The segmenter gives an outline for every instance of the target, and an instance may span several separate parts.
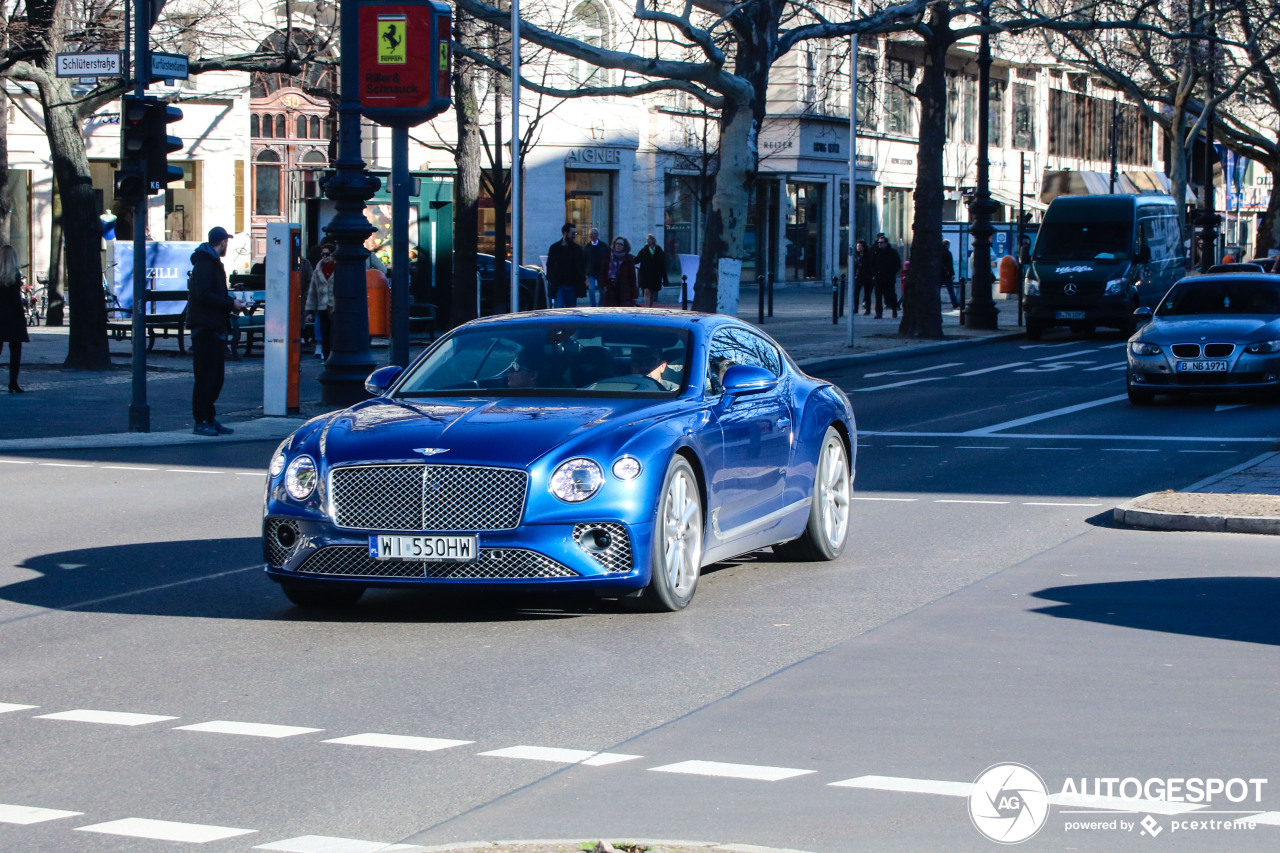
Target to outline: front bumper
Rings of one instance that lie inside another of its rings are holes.
[[[341,530],[327,520],[279,514],[264,518],[263,539],[267,575],[276,580],[308,580],[357,583],[369,587],[402,587],[429,584],[528,587],[568,586],[586,589],[615,589],[621,592],[645,586],[648,580],[652,525],[631,525],[613,521],[588,521],[571,524],[526,524],[513,530],[478,532],[479,559],[465,562],[378,559],[369,555],[370,532]],[[609,545],[601,548],[597,530],[607,532]]]
[[[1038,298],[1028,298],[1024,305],[1025,319],[1043,327],[1064,326],[1075,324],[1086,324],[1122,328],[1132,321],[1134,305],[1128,301],[1089,302],[1085,304],[1062,301],[1045,302]]]
[[[1179,371],[1176,364],[1181,360],[1173,357],[1166,346],[1166,351],[1154,356],[1136,356],[1130,348],[1127,357],[1127,383],[1136,388],[1148,388],[1158,393],[1164,393],[1227,390],[1264,390],[1280,388],[1280,354],[1252,355],[1241,351],[1228,358],[1226,371],[1206,372],[1193,372]]]

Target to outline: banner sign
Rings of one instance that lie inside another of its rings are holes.
[[[188,290],[188,275],[192,268],[191,255],[201,243],[185,241],[175,242],[147,242],[145,252],[146,274],[149,290]],[[132,310],[133,305],[133,241],[117,240],[113,242],[114,250],[114,293],[121,307]],[[185,300],[150,304],[147,313],[176,314],[182,312],[186,305]]]
[[[451,14],[448,5],[430,0],[401,0],[392,3],[362,2],[359,11],[359,97],[363,115],[385,126],[413,127],[447,110],[451,104],[450,58]]]

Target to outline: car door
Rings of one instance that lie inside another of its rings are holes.
[[[777,376],[782,376],[782,358],[771,342],[743,327],[730,326],[716,332],[710,344],[706,378],[708,397],[715,400],[711,408],[719,433],[718,458],[710,474],[712,532],[722,540],[748,535],[769,526],[768,516],[781,508],[790,453],[793,415],[788,402],[789,390],[784,381],[770,391],[729,399],[720,389],[720,378],[729,366],[744,364],[765,368]]]

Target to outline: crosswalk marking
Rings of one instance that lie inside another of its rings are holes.
[[[324,743],[329,743],[382,748],[421,751],[436,751],[473,743],[474,741],[371,733],[365,733],[356,735],[325,740]]]
[[[801,769],[695,760],[691,760],[649,769],[655,772],[660,772],[765,781],[780,781],[812,773],[816,771]]]
[[[7,713],[38,708],[40,706],[31,705],[4,703],[0,703],[0,713]]]
[[[0,823],[20,825],[28,825],[84,814],[81,812],[31,807],[7,804],[0,804]]]
[[[946,781],[872,775],[866,775],[831,783],[829,786],[857,788],[913,793],[921,793],[950,796],[968,797],[974,784]]]
[[[270,738],[281,738],[323,731],[323,729],[291,726],[225,721],[219,720],[175,728],[180,730],[250,736]]]
[[[256,832],[256,830],[138,818],[126,818],[119,820],[79,827],[76,831],[83,831],[122,836],[170,841],[194,843],[207,843]]]
[[[111,725],[136,726],[177,719],[177,717],[171,716],[83,709],[43,715],[38,715],[35,719],[46,719]]]
[[[512,747],[478,753],[482,756],[544,761],[560,763],[582,764],[590,766],[602,766],[640,758],[643,756],[558,748],[521,745]]]
[[[391,853],[391,851],[422,850],[418,845],[393,844],[324,836],[308,835],[256,846],[252,849],[276,851],[287,853]]]

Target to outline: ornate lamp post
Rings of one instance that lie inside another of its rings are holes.
[[[985,31],[981,37],[978,59],[979,73],[977,185],[972,202],[969,207],[973,252],[972,290],[965,317],[966,325],[972,329],[996,330],[998,310],[992,298],[991,244],[994,231],[989,221],[996,208],[989,191],[989,148],[990,68],[992,63],[989,36]],[[984,24],[989,24],[989,4],[984,4],[982,19]]]
[[[320,377],[322,402],[344,407],[365,398],[363,383],[376,364],[370,347],[365,271],[368,255],[363,243],[375,229],[364,215],[365,202],[380,189],[381,181],[367,173],[361,155],[361,117],[359,65],[359,3],[340,3],[340,29],[341,37],[338,159],[334,162],[335,170],[324,182],[324,193],[335,202],[336,214],[323,231],[336,243],[334,284],[335,308],[330,331],[331,337],[330,353]]]

